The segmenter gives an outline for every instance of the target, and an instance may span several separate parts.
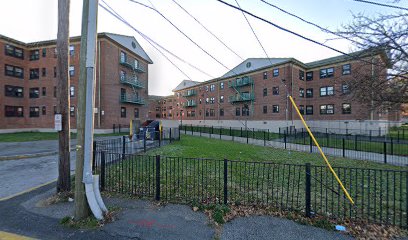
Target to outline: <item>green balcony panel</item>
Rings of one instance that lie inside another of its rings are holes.
[[[253,93],[240,93],[242,94],[238,94],[233,96],[229,96],[229,102],[232,103],[239,102],[252,101],[256,98],[255,97]]]
[[[137,77],[133,76],[121,76],[120,79],[120,83],[130,85],[137,88],[144,88],[144,84],[142,83],[141,82]]]
[[[129,58],[125,59],[119,58],[119,63],[124,66],[133,70],[137,72],[145,72],[145,70],[139,63],[139,62]]]
[[[230,82],[229,81],[229,85],[230,89],[232,86],[233,88],[246,86],[251,85],[254,83],[252,77],[246,76],[245,77],[239,78],[234,80]]]
[[[191,107],[196,107],[197,106],[196,102],[192,101],[193,102],[188,102],[184,103],[183,107],[184,105],[184,108]]]
[[[197,90],[189,90],[185,92],[184,92],[182,96],[184,97],[188,97],[195,96],[197,94],[196,91]]]
[[[144,99],[133,94],[121,94],[120,98],[120,102],[123,103],[128,103],[142,105],[146,104]]]

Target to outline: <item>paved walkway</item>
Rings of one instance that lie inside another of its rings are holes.
[[[257,216],[238,218],[223,225],[219,234],[213,225],[209,223],[207,216],[201,212],[194,212],[189,206],[172,204],[161,206],[149,201],[111,198],[103,198],[108,207],[120,207],[121,209],[115,221],[107,224],[100,228],[92,230],[66,228],[59,224],[59,220],[66,216],[71,216],[73,211],[73,203],[68,202],[48,205],[43,201],[53,194],[55,190],[55,184],[51,184],[12,199],[0,203],[0,231],[16,234],[39,239],[160,239],[238,239],[286,239],[290,240],[307,239],[352,239],[341,233],[298,224],[292,221],[268,216]]]
[[[284,142],[278,141],[267,141],[249,138],[248,139],[248,144],[263,146],[267,146],[276,148],[287,149],[305,152],[310,152],[310,146],[308,145],[295,144],[291,143],[286,143],[286,148]],[[384,163],[384,155],[379,153],[367,152],[351,150],[345,150],[345,157],[353,159],[366,160],[380,163]],[[188,131],[185,134],[190,135],[218,139],[231,141],[243,143],[247,143],[247,137],[238,137],[223,135],[194,132]],[[408,166],[408,156],[387,155],[387,164],[390,164],[400,166]],[[332,156],[343,157],[343,151],[342,149],[322,147],[323,152],[327,155]],[[316,146],[312,146],[312,153],[317,153],[319,152]]]

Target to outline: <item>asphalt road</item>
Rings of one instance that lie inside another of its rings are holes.
[[[52,156],[47,156],[35,158],[30,158],[15,160],[10,160],[0,161],[0,199],[6,198],[12,196],[30,189],[57,179],[58,175],[58,155],[50,155]],[[71,173],[75,172],[75,164],[76,152],[71,152]]]

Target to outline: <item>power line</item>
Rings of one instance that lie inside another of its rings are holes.
[[[155,41],[132,26],[125,20],[114,10],[103,0],[102,0],[115,14],[121,18],[120,21],[125,21],[124,23],[134,30],[135,31],[147,41],[150,43],[154,43],[155,45],[163,50],[175,58],[184,63],[188,65],[198,71],[206,75],[211,78],[215,78],[214,77],[201,69],[193,65],[182,58],[173,53]]]
[[[192,80],[188,75],[184,73],[181,69],[166,56],[165,57],[164,53],[150,42],[151,40],[150,38],[139,31],[129,23],[119,14],[103,0],[102,1],[109,9],[99,3],[99,7],[100,6],[106,11],[119,20],[126,25],[131,28],[144,38],[147,42],[151,45],[169,61],[181,72],[190,80]],[[241,121],[242,120],[237,119],[242,125],[246,127],[246,124]],[[220,110],[221,106],[217,98],[216,104],[217,103],[219,107]],[[232,112],[234,110],[230,110],[232,111],[230,112],[226,111],[229,113],[234,117],[233,113]],[[206,114],[206,109],[204,106],[204,114]]]
[[[218,37],[213,33],[206,27],[197,19],[184,8],[175,0],[171,0],[178,6],[192,18],[200,25],[209,33],[215,38],[224,46],[230,51],[243,61],[245,60],[233,50],[229,47]]]
[[[129,23],[119,14],[103,0],[101,1],[110,9],[108,9],[104,6],[100,4],[98,5],[100,6],[109,13],[116,18],[131,28],[144,38],[151,45],[157,50],[181,72],[190,80],[192,80],[188,75],[184,73],[181,69],[166,56],[155,46],[149,41],[152,41],[150,38],[139,31]],[[242,122],[242,120],[237,119],[242,125],[246,127],[246,124]],[[231,112],[227,111],[226,112],[230,113],[232,117],[235,117],[232,112],[234,110],[231,110]],[[221,106],[217,98],[216,104],[217,103],[219,107],[220,110]],[[204,114],[206,114],[206,109],[204,106]],[[154,44],[158,44],[154,42],[153,40]]]
[[[134,0],[128,0],[134,3],[138,4],[154,11],[157,13],[173,26],[175,28],[183,35],[195,45],[201,50],[222,66],[230,71],[232,70],[229,68],[212,55],[207,51],[204,49],[187,35],[174,24],[166,17],[159,11],[153,8],[142,3],[138,2]]]
[[[131,28],[138,33],[154,48],[164,57],[175,67],[184,75],[190,80],[193,80],[182,70],[173,62],[159,49],[151,42],[148,40],[150,39],[135,28],[130,24],[123,18],[112,8],[103,0],[101,1],[108,6],[111,10],[108,10],[106,7],[99,3],[99,7],[100,6],[109,13],[116,18]]]
[[[255,18],[271,25],[283,31],[291,34],[308,41],[324,47],[336,52],[341,53],[339,54],[345,55],[353,59],[361,61],[366,63],[373,64],[373,63],[347,53],[332,47],[325,44],[312,39],[304,36],[300,34],[288,29],[283,27],[263,18],[241,8],[239,8],[222,0],[216,0],[236,10],[244,12],[249,15]]]
[[[385,7],[397,9],[402,10],[408,11],[408,8],[406,8],[398,6],[391,5],[380,3],[370,1],[362,0],[353,0],[353,1],[366,3],[375,5]]]
[[[241,11],[246,21],[255,37],[262,49],[270,63],[272,66],[272,63],[268,55],[259,39],[253,28],[248,19],[243,11]],[[239,8],[240,9],[242,10],[240,6],[240,5],[237,0],[235,0],[235,1]]]

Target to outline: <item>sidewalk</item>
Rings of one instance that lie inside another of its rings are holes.
[[[302,239],[352,239],[340,233],[298,224],[290,220],[267,216],[254,216],[236,219],[221,226],[221,232],[217,233],[214,226],[210,224],[206,215],[201,212],[194,212],[189,206],[183,205],[170,204],[163,206],[159,206],[152,202],[141,200],[110,198],[103,198],[108,207],[121,207],[115,221],[97,229],[91,230],[84,230],[67,228],[58,223],[61,218],[72,215],[73,209],[73,203],[67,202],[50,205],[44,204],[44,200],[53,194],[55,190],[55,184],[51,184],[34,191],[3,202],[0,206],[0,230],[39,239],[219,239],[291,239],[295,240]]]

